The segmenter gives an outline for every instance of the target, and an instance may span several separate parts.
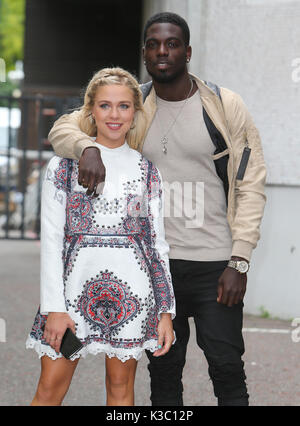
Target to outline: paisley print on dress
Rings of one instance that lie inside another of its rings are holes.
[[[131,293],[129,285],[116,277],[113,273],[106,271],[100,273],[96,278],[86,282],[82,294],[75,303],[77,308],[75,312],[80,312],[84,319],[93,326],[94,330],[100,328],[105,337],[115,334],[121,326],[137,316],[141,312],[140,299]]]

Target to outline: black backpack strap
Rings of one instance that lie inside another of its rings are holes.
[[[203,108],[203,116],[208,132],[213,143],[216,149],[215,148],[214,154],[219,154],[227,149],[227,145],[222,135],[211,120],[204,107]],[[227,166],[229,157],[228,153],[222,157],[214,161],[217,173],[220,179],[222,180],[224,188],[226,199],[228,202],[228,193],[229,187],[227,171]],[[222,102],[220,91],[220,88],[215,84],[210,82],[203,82],[219,97]]]
[[[140,88],[142,92],[143,96],[143,103],[144,103],[152,88],[152,81],[150,81],[146,83],[140,85]]]
[[[243,180],[244,175],[247,167],[251,151],[251,150],[248,145],[248,143],[246,143],[246,145],[244,149],[239,167],[236,177],[237,180]],[[214,142],[217,149],[215,153],[221,152],[225,150],[227,147],[225,142],[222,136],[218,135],[217,136],[218,131],[215,129],[210,131],[208,128],[209,132],[213,141]],[[217,94],[221,101],[222,103],[222,100],[219,87],[213,83],[204,81],[206,82],[203,82],[212,90]],[[209,125],[207,124],[210,119],[206,117],[206,119],[205,117],[206,122],[207,127]],[[211,131],[215,133],[215,137],[211,136]],[[207,116],[206,112],[203,111],[203,115]],[[226,166],[227,168],[227,163],[224,162],[224,167]],[[216,144],[214,141],[217,141],[217,146]]]
[[[206,111],[204,107],[203,108],[203,115],[204,119],[207,129],[212,141],[216,148],[215,154],[217,154],[227,149],[227,145],[222,135],[216,127],[213,122],[210,118]],[[209,82],[203,82],[221,99],[220,89],[216,84]]]

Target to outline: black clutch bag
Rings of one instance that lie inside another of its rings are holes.
[[[67,329],[62,339],[61,345],[60,347],[60,351],[65,358],[69,359],[74,355],[81,349],[83,348],[83,346],[81,342],[71,330],[72,329],[68,328]]]

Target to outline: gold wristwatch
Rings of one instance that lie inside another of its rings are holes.
[[[236,260],[230,260],[228,263],[228,267],[230,267],[237,270],[239,273],[243,274],[248,272],[250,266],[248,262],[244,260],[240,261]]]

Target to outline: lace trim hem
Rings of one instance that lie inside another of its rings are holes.
[[[97,342],[93,342],[87,345],[71,358],[72,362],[76,359],[81,357],[85,358],[89,354],[96,355],[99,353],[105,353],[109,358],[116,357],[123,362],[124,362],[132,358],[136,359],[137,361],[141,359],[144,350],[150,350],[152,353],[158,349],[157,340],[152,339],[144,343],[142,347],[125,350],[111,347],[106,344],[102,344]],[[64,357],[61,353],[57,354],[53,348],[47,345],[42,344],[41,341],[35,339],[28,335],[26,342],[26,349],[34,349],[38,354],[40,358],[45,355],[49,357],[54,360]]]

